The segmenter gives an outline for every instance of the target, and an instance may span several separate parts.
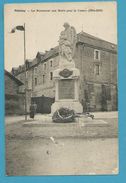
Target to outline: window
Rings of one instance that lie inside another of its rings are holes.
[[[42,78],[43,84],[45,83],[45,76],[44,74]]]
[[[53,72],[50,72],[50,80],[54,79],[53,78]]]
[[[37,84],[37,78],[35,78],[35,87]]]
[[[53,65],[53,63],[51,59],[50,61],[50,67],[54,66]]]
[[[34,70],[34,74],[37,74],[37,67],[35,67]]]
[[[30,68],[29,67],[29,62],[27,61],[25,62],[26,66],[26,69]]]
[[[102,85],[102,96],[104,99],[105,100],[111,100],[111,90],[110,86],[104,85]]]
[[[25,85],[26,88],[28,88],[28,80],[26,80]]]
[[[95,74],[98,75],[100,74],[100,66],[99,65],[95,65]]]
[[[26,71],[26,80],[28,77],[28,71]]]
[[[44,65],[44,70],[46,70],[46,62]]]
[[[94,50],[94,59],[96,60],[100,60],[100,50]]]
[[[93,84],[89,84],[88,82],[88,92],[89,94],[94,92],[94,85]]]
[[[111,100],[111,90],[110,86],[106,86],[106,96],[107,100]]]

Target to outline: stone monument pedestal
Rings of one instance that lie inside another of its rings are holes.
[[[59,67],[60,65],[59,69],[55,70],[53,73],[53,77],[55,81],[55,102],[51,107],[51,113],[53,114],[54,112],[62,107],[71,109],[75,111],[77,113],[81,113],[83,112],[83,108],[80,102],[79,101],[79,81],[80,73],[78,69],[76,68],[75,67],[74,62],[70,63],[67,61],[66,63],[62,65],[60,64]],[[64,63],[65,62],[61,62],[59,63]]]

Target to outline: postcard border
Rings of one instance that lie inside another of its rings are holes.
[[[126,74],[126,46],[125,42],[126,32],[126,1],[124,0],[117,0],[118,16],[118,89],[119,93],[118,96],[119,118],[119,174],[117,175],[103,175],[97,176],[99,175],[91,176],[19,176],[21,177],[13,176],[7,177],[5,174],[5,141],[4,134],[5,130],[4,125],[4,21],[3,14],[4,4],[9,3],[29,3],[50,2],[93,2],[95,1],[102,2],[103,0],[85,0],[79,1],[71,0],[65,1],[67,0],[57,0],[53,1],[49,0],[46,1],[42,0],[6,0],[4,1],[0,1],[0,28],[1,26],[0,33],[0,43],[1,41],[0,48],[1,61],[0,68],[0,77],[2,82],[0,82],[0,99],[1,103],[0,108],[0,159],[0,179],[2,183],[16,183],[20,183],[24,182],[29,183],[27,182],[32,183],[37,181],[38,183],[43,182],[49,183],[52,182],[56,183],[77,182],[82,183],[80,182],[92,183],[90,182],[103,183],[121,183],[125,182],[126,178],[126,114],[125,110],[126,106],[125,107],[126,95],[126,86],[125,82]],[[104,0],[106,2],[109,0]]]

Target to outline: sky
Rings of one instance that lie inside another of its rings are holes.
[[[5,56],[5,70],[11,71],[12,67],[17,67],[24,63],[24,31],[16,31],[14,34],[10,33],[11,29],[18,25],[24,25],[25,22],[26,30],[26,58],[31,59],[35,58],[38,51],[43,52],[52,48],[58,45],[59,36],[61,31],[64,30],[63,26],[64,22],[68,22],[70,25],[75,27],[77,33],[81,32],[82,30],[87,33],[95,36],[110,42],[117,44],[117,17],[116,2],[85,2],[67,3],[51,3],[19,4],[9,4],[5,5],[4,14],[4,30],[5,50],[4,48]]]

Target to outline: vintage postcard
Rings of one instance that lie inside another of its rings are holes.
[[[117,75],[118,71],[117,56],[118,52],[117,47],[117,4],[113,1],[108,2],[73,2],[51,3],[13,4],[6,4],[4,7],[4,43],[5,69],[4,73],[5,81],[5,108],[6,168],[6,175],[10,176],[65,175],[113,175],[118,174],[119,165],[118,148],[118,84]]]

